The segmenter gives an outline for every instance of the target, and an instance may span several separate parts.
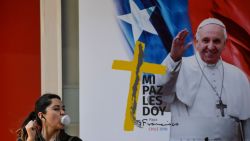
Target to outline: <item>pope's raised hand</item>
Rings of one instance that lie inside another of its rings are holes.
[[[181,60],[183,53],[184,55],[185,50],[191,46],[192,42],[189,42],[189,43],[185,45],[185,40],[188,34],[188,33],[187,29],[182,29],[184,30],[181,30],[173,40],[170,54],[171,58],[175,61],[177,61]]]

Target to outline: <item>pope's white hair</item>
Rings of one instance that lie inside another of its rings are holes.
[[[201,28],[205,26],[206,25],[211,24],[215,24],[219,25],[223,27],[224,37],[226,41],[227,37],[227,34],[225,25],[222,23],[223,22],[215,18],[208,18],[204,20],[203,20],[199,25],[197,29],[196,36],[196,40],[199,40],[200,38],[199,32]]]

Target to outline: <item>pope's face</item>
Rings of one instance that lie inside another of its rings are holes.
[[[204,26],[199,30],[199,39],[197,42],[197,49],[200,55],[201,59],[205,62],[209,64],[213,64],[217,63],[220,58],[223,48],[224,50],[225,45],[225,41],[226,41],[224,36],[223,27],[219,25],[213,24],[209,24]]]

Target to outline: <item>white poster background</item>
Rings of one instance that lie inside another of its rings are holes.
[[[80,137],[85,141],[106,141],[110,140],[125,141],[147,141],[151,140],[160,141],[167,141],[169,132],[149,132],[140,130],[136,130],[131,132],[125,132],[123,129],[129,86],[131,72],[127,71],[115,70],[112,69],[112,64],[114,60],[128,60],[132,59],[126,47],[127,43],[124,41],[116,20],[116,14],[112,0],[79,0],[79,23],[80,69]],[[138,110],[136,114],[140,113]]]

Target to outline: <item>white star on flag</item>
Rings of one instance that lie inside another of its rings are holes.
[[[137,6],[135,2],[132,0],[129,1],[131,12],[131,13],[119,16],[117,17],[120,19],[130,24],[131,24],[132,28],[133,35],[135,43],[139,38],[140,36],[143,31],[146,31],[150,33],[158,35],[155,29],[149,20],[151,15],[155,8],[156,7],[152,7],[145,9],[140,10]]]

